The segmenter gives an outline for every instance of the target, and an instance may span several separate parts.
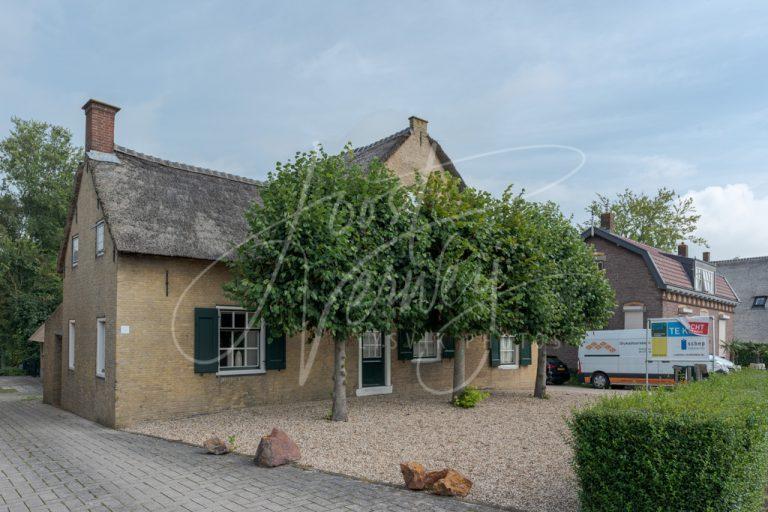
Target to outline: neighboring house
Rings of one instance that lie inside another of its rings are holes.
[[[587,229],[582,235],[586,243],[593,244],[598,262],[615,291],[616,309],[605,328],[610,330],[644,328],[648,319],[653,318],[702,315],[714,317],[714,338],[718,343],[711,349],[723,356],[727,356],[727,343],[734,338],[734,309],[740,301],[727,280],[709,260],[709,253],[704,253],[704,259],[689,257],[686,244],[680,243],[677,254],[672,254],[613,233],[613,214],[602,214],[601,226]],[[547,352],[559,356],[570,368],[576,368],[578,360],[576,347],[550,347]]]
[[[146,419],[175,417],[264,404],[329,398],[332,391],[333,357],[331,340],[322,339],[317,350],[299,335],[286,339],[223,295],[222,286],[230,277],[225,261],[234,246],[249,237],[244,213],[254,202],[259,203],[261,184],[255,180],[151,157],[114,144],[115,107],[91,99],[86,104],[86,156],[75,177],[75,196],[69,212],[64,243],[58,259],[58,271],[63,274],[63,303],[45,324],[44,400],[87,418],[115,427]],[[393,393],[407,395],[449,390],[452,380],[452,343],[427,332],[413,347],[401,343],[396,333],[370,333],[347,343],[347,382],[349,395]],[[412,181],[416,170],[458,173],[438,143],[428,135],[427,121],[412,117],[408,128],[355,151],[356,160],[364,166],[379,158],[405,182]],[[467,375],[474,375],[473,384],[480,387],[531,390],[535,377],[536,347],[514,345],[510,337],[491,342],[481,337],[468,344]]]
[[[762,343],[768,343],[768,311],[765,306],[768,299],[768,255],[763,257],[741,258],[714,262],[719,273],[726,277],[738,295],[741,300],[734,313],[735,323],[733,338],[740,341]]]

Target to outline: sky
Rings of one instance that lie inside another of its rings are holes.
[[[69,127],[79,145],[84,133],[83,103],[93,97],[121,107],[116,123],[116,143],[155,156],[263,179],[274,164],[318,143],[335,152],[347,142],[362,146],[406,127],[411,114],[429,120],[429,132],[449,154],[469,184],[498,194],[510,185],[538,200],[554,200],[578,222],[588,221],[584,209],[597,193],[610,196],[627,188],[652,194],[663,185],[693,199],[701,218],[698,233],[708,240],[713,259],[768,255],[768,223],[763,221],[768,203],[768,5],[764,2],[382,2],[94,2],[0,2],[0,137],[8,133],[12,115]],[[704,248],[692,247],[698,257]]]

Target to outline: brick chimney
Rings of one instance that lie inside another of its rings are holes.
[[[85,146],[86,151],[96,151],[106,153],[114,153],[114,131],[115,115],[121,109],[119,108],[90,98],[82,108],[85,112],[86,117]]]
[[[409,121],[411,130],[416,134],[422,134],[426,135],[428,133],[427,129],[428,121],[415,116],[410,116]]]
[[[681,242],[678,246],[678,255],[684,257],[688,257],[688,246],[683,242]]]
[[[710,253],[709,251],[705,251],[702,255],[702,258],[704,262],[709,262],[710,260]]]
[[[605,212],[600,215],[600,227],[605,230],[612,232],[614,231],[615,227],[614,215],[613,212]]]

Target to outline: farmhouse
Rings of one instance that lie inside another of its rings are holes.
[[[58,267],[64,282],[62,303],[46,323],[43,356],[44,401],[109,426],[122,426],[141,420],[184,416],[262,404],[326,399],[331,395],[333,366],[331,340],[308,343],[301,334],[286,338],[224,296],[222,286],[229,278],[226,261],[235,246],[248,238],[244,212],[260,199],[260,183],[252,179],[156,158],[120,146],[114,143],[115,118],[119,108],[92,99],[84,105],[86,120],[85,158],[79,168]],[[347,342],[347,389],[349,395],[446,393],[452,382],[452,342],[427,332],[420,341],[406,347],[394,333],[370,333]],[[405,182],[413,180],[416,171],[459,173],[438,143],[429,134],[427,121],[411,116],[409,127],[355,151],[355,162],[364,166],[379,158]],[[467,345],[467,373],[478,387],[531,390],[535,376],[535,347],[515,345],[510,337],[492,341],[480,337]]]

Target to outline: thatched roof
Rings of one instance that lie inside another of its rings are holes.
[[[157,158],[115,145],[114,155],[89,151],[75,179],[75,201],[85,172],[90,171],[110,234],[118,252],[213,260],[229,258],[234,247],[246,240],[249,235],[244,213],[255,202],[261,204],[259,192],[262,183],[252,179]],[[371,144],[354,150],[354,161],[365,168],[375,159],[386,162],[413,132],[408,128]],[[457,176],[461,177],[440,146],[430,138],[436,150],[440,164]],[[67,236],[60,251],[58,265],[60,272],[64,270]],[[67,234],[71,225],[74,206],[74,199],[66,229]]]
[[[249,235],[244,213],[255,201],[260,203],[259,182],[219,172],[157,159],[117,146],[115,152],[121,163],[93,162],[91,167],[97,192],[117,250],[121,252],[149,254],[215,260],[225,255],[237,244],[244,242]]]

